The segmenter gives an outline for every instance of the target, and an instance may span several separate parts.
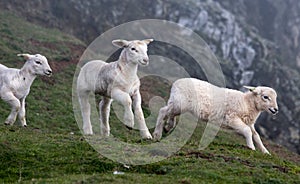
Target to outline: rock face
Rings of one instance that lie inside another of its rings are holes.
[[[286,59],[285,64],[295,67],[300,67],[299,63],[300,55],[300,47],[299,43],[300,39],[300,2],[296,0],[253,0],[249,1],[245,0],[237,0],[233,4],[228,1],[217,0],[227,9],[230,10],[233,14],[240,15],[240,17],[250,25],[254,26],[257,30],[259,35],[278,44],[278,47],[280,47],[280,56],[285,59]]]
[[[259,130],[263,136],[285,146],[294,151],[300,153],[299,141],[300,137],[300,31],[300,0],[238,0],[234,1],[226,0],[208,0],[204,1],[192,0],[183,1],[177,0],[154,0],[150,1],[128,0],[121,1],[117,0],[29,0],[25,1],[15,0],[2,0],[0,4],[0,9],[6,9],[25,17],[32,22],[49,27],[55,27],[78,37],[86,42],[91,41],[105,31],[119,24],[134,20],[150,18],[170,20],[192,29],[203,37],[220,59],[221,65],[226,78],[226,85],[231,88],[242,89],[242,85],[266,85],[277,89],[280,112],[275,118],[266,114],[262,115],[257,124]],[[199,74],[199,78],[204,77]]]

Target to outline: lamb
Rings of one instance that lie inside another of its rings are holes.
[[[5,125],[13,125],[16,120],[17,116],[18,116],[22,126],[26,127],[27,125],[25,115],[25,100],[30,91],[30,87],[37,75],[47,76],[50,77],[52,73],[52,71],[45,56],[38,54],[33,55],[27,54],[18,54],[18,56],[22,56],[27,60],[21,69],[9,68],[1,64],[0,65],[0,96],[5,102],[9,103],[12,109],[8,117],[5,121]]]
[[[252,135],[256,144],[260,150],[264,153],[270,154],[263,144],[258,133],[255,129],[254,125],[261,112],[268,111],[274,115],[278,113],[278,107],[276,99],[277,95],[274,89],[267,87],[253,87],[245,86],[249,91],[244,93],[239,91],[226,88],[220,88],[207,82],[192,78],[183,78],[185,79],[180,79],[174,82],[171,89],[170,97],[166,106],[160,109],[155,130],[153,136],[155,140],[160,140],[162,135],[162,130],[164,125],[164,121],[167,120],[166,131],[170,131],[175,125],[175,117],[182,113],[189,112],[203,121],[222,121],[223,125],[230,127],[245,137],[247,145],[250,149],[255,150],[252,138]],[[213,104],[215,99],[218,104]]]
[[[135,40],[131,41],[121,40],[116,40],[112,41],[112,44],[123,49],[117,61],[109,63],[99,60],[94,60],[89,62],[82,67],[77,80],[77,92],[83,120],[83,133],[89,135],[93,133],[90,117],[90,113],[89,95],[92,93],[99,94],[103,97],[99,104],[100,123],[101,135],[106,136],[110,135],[109,117],[110,107],[113,99],[119,102],[124,106],[124,124],[131,129],[134,125],[134,115],[137,121],[142,138],[149,139],[153,139],[146,125],[141,105],[141,97],[139,89],[140,85],[140,81],[137,74],[138,65],[146,66],[150,62],[147,53],[147,45],[154,40],[152,39],[147,39],[145,40]],[[132,104],[133,106],[134,113],[132,111]]]

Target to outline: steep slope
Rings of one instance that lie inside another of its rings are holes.
[[[215,140],[207,149],[200,151],[198,149],[201,133],[204,127],[198,127],[196,133],[188,143],[176,154],[160,162],[139,166],[132,166],[128,167],[110,160],[97,153],[84,139],[79,133],[67,134],[45,133],[43,129],[39,130],[29,127],[25,129],[17,126],[11,127],[0,125],[0,158],[1,162],[0,167],[0,183],[15,183],[19,182],[26,183],[154,183],[255,183],[274,183],[281,184],[298,182],[300,173],[299,156],[290,152],[283,148],[273,144],[266,144],[274,156],[269,156],[265,155],[260,152],[247,149],[244,145],[244,138],[227,132],[220,132]],[[120,127],[120,123],[114,123],[112,127],[122,141],[126,141],[126,135],[131,135],[131,143],[142,144],[149,144],[149,142],[140,141],[138,132],[124,132],[124,127]],[[153,150],[144,156],[160,157],[163,153]],[[114,171],[124,172],[124,174],[114,175]]]
[[[297,16],[300,11],[299,2],[295,0],[257,0],[253,1],[243,0],[234,1],[226,0],[218,1],[208,0],[204,1],[192,0],[183,1],[165,0],[144,1],[134,0],[99,0],[68,0],[64,1],[56,0],[25,1],[15,0],[4,0],[0,2],[0,7],[11,11],[24,17],[28,20],[47,27],[55,27],[67,33],[72,34],[88,43],[105,31],[119,24],[133,20],[149,18],[164,19],[179,23],[192,29],[201,35],[219,57],[228,87],[242,89],[242,85],[266,85],[275,88],[279,94],[279,100],[280,113],[275,119],[265,114],[258,120],[258,129],[265,137],[286,146],[292,150],[299,152],[300,132],[300,77],[298,65],[299,43],[299,26]],[[196,77],[206,79],[200,71]],[[196,70],[192,67],[186,66],[188,70]],[[171,56],[177,53],[166,52]]]
[[[246,148],[244,138],[227,131],[221,131],[211,145],[203,151],[198,150],[199,143],[205,124],[199,124],[193,136],[183,148],[176,154],[160,162],[146,165],[125,167],[98,154],[84,139],[81,135],[74,119],[71,101],[71,88],[73,76],[75,69],[75,64],[84,48],[83,44],[75,38],[53,29],[46,29],[28,22],[7,12],[1,11],[0,15],[1,53],[1,62],[9,66],[21,67],[24,62],[16,58],[16,53],[23,52],[39,52],[49,58],[51,66],[56,69],[52,78],[38,78],[34,83],[27,101],[27,108],[28,128],[23,128],[17,125],[5,127],[2,123],[8,114],[9,108],[4,102],[0,101],[0,183],[156,183],[257,183],[295,183],[299,182],[300,166],[300,157],[280,146],[263,140],[273,156],[265,155],[258,151],[253,151]],[[139,131],[129,131],[112,115],[112,131],[121,141],[144,145],[153,142],[140,140]],[[152,150],[147,156],[159,157],[165,153]],[[124,171],[124,175],[113,175],[113,171]]]

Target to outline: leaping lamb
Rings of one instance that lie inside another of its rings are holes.
[[[38,54],[33,55],[27,54],[18,54],[18,56],[23,56],[26,60],[24,66],[20,69],[13,68],[9,68],[1,64],[0,65],[0,95],[3,100],[10,104],[11,108],[12,108],[11,112],[5,122],[6,125],[13,125],[16,120],[17,114],[22,126],[26,127],[27,125],[25,115],[25,100],[30,91],[30,87],[37,75],[51,76],[52,71],[45,56]]]
[[[84,134],[93,134],[90,118],[90,113],[91,113],[89,101],[89,95],[92,93],[99,94],[103,97],[99,104],[100,118],[100,124],[101,134],[105,136],[109,136],[110,132],[109,120],[110,106],[113,99],[121,103],[124,107],[124,123],[129,127],[134,127],[134,115],[132,109],[132,105],[139,128],[141,136],[147,139],[151,139],[152,137],[146,125],[141,105],[141,97],[139,89],[140,85],[140,81],[137,74],[138,65],[148,65],[149,61],[147,53],[147,45],[154,40],[150,39],[147,39],[145,40],[135,40],[131,41],[121,40],[116,40],[112,41],[112,44],[123,49],[117,61],[109,63],[99,60],[90,61],[82,67],[77,80],[77,89],[83,122],[83,130]]]
[[[261,112],[266,111],[275,115],[278,111],[278,107],[276,99],[277,97],[275,90],[269,87],[247,87],[250,91],[244,93],[239,91],[225,88],[220,88],[207,82],[192,78],[185,78],[175,81],[173,85],[172,85],[170,97],[166,106],[160,109],[155,130],[153,134],[154,139],[158,140],[161,139],[164,121],[167,120],[166,130],[169,131],[175,126],[175,117],[182,113],[189,112],[203,121],[222,121],[223,125],[231,127],[246,138],[247,145],[250,149],[255,150],[255,147],[253,143],[252,135],[255,143],[262,152],[269,154],[269,152],[265,147],[262,142],[259,135],[255,129],[254,125]],[[219,103],[217,105],[214,101]]]

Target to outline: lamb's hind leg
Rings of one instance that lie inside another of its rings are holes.
[[[21,105],[19,99],[18,99],[11,93],[8,94],[2,97],[4,101],[8,102],[10,104],[11,108],[12,108],[10,113],[8,117],[5,121],[6,126],[7,125],[13,125],[16,120],[17,115],[21,107]]]
[[[90,111],[89,94],[88,92],[82,92],[78,94],[79,100],[81,111],[82,116],[83,120],[83,130],[84,134],[88,135],[92,135],[93,134],[92,127],[90,119],[91,109]]]
[[[101,135],[105,136],[109,136],[110,134],[109,116],[110,112],[110,107],[112,100],[110,98],[104,97],[103,98],[100,102],[99,105],[100,122]]]

